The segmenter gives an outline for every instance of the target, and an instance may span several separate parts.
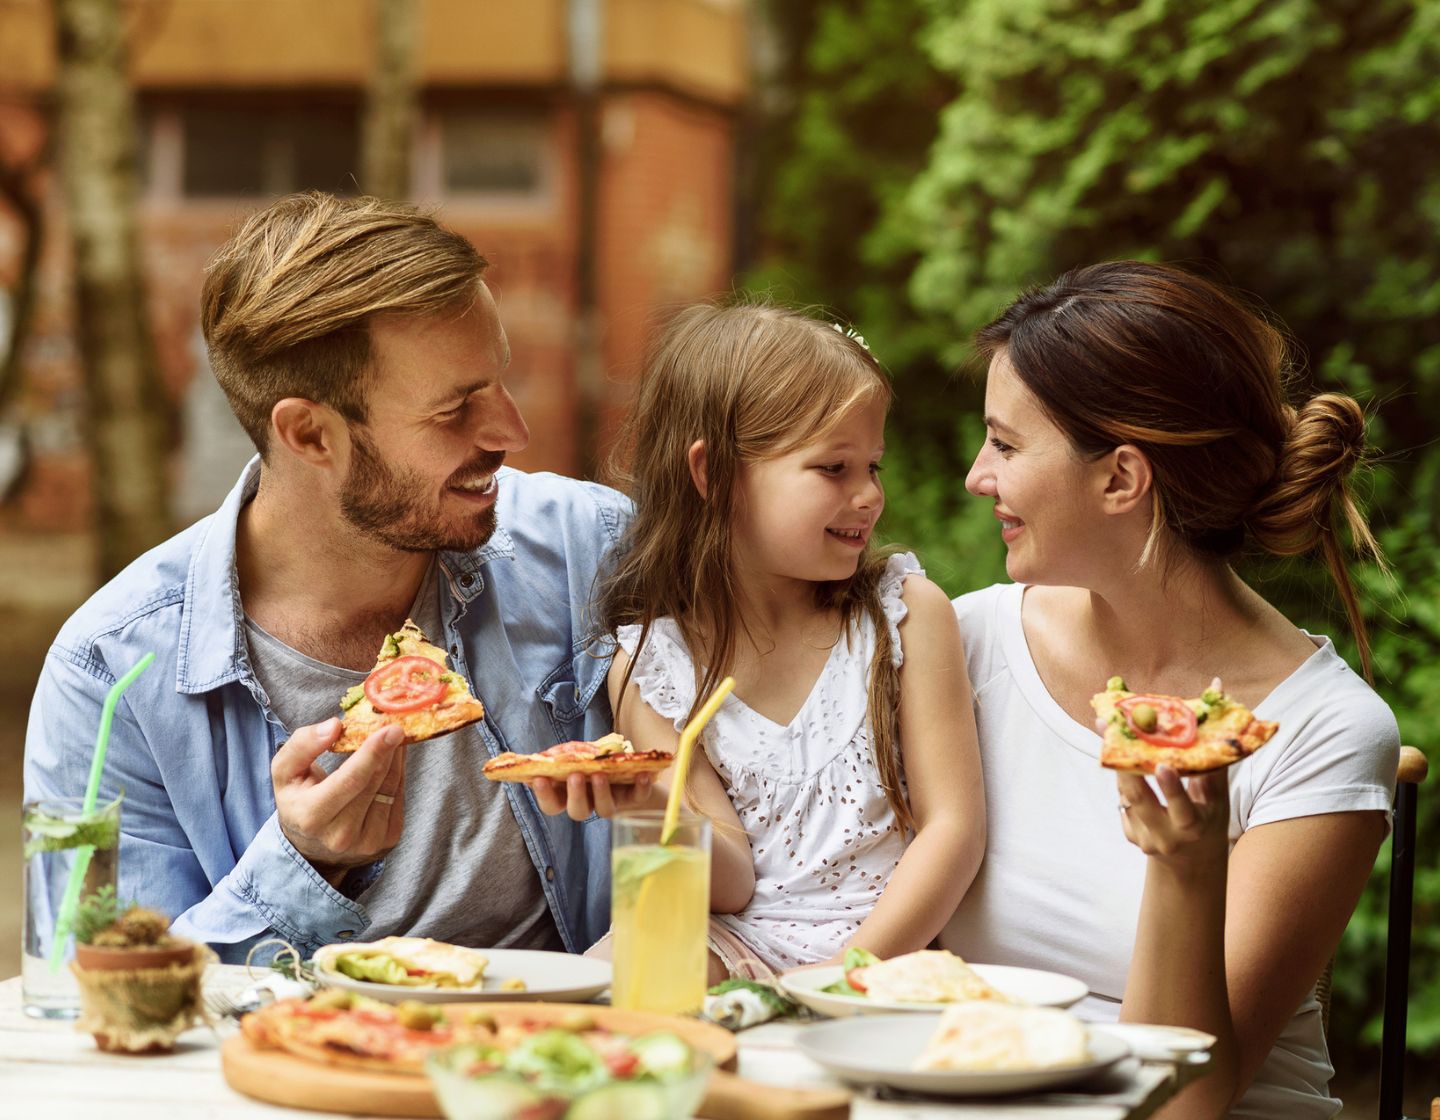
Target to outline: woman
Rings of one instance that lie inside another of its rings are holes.
[[[1325,393],[1294,409],[1285,402],[1286,345],[1277,331],[1216,286],[1173,267],[1117,261],[1076,270],[1018,300],[976,338],[990,362],[986,388],[987,440],[966,480],[969,491],[994,503],[1013,581],[958,598],[985,769],[990,840],[983,869],[941,937],[943,945],[972,959],[1055,969],[1084,978],[1094,993],[1085,1009],[1097,1017],[1191,1026],[1217,1035],[1212,1072],[1170,1104],[1166,1117],[1331,1117],[1337,1112],[1314,984],[1341,936],[1386,832],[1400,739],[1390,709],[1341,660],[1328,639],[1299,630],[1236,576],[1228,561],[1247,544],[1285,557],[1318,550],[1333,576],[1369,674],[1368,644],[1338,533],[1343,520],[1358,548],[1379,555],[1346,485],[1364,447],[1364,413],[1354,399]],[[1102,771],[1089,699],[1115,674],[1139,691],[1195,697],[1218,675],[1226,691],[1280,727],[1271,742],[1239,765],[1185,781],[1166,768],[1156,776],[1160,797],[1141,776]]]

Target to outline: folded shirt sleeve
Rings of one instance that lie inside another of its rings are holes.
[[[306,957],[321,945],[358,936],[370,924],[365,908],[330,885],[284,837],[271,800],[262,805],[255,798],[256,782],[236,782],[235,798],[251,797],[252,804],[224,804],[221,781],[166,781],[137,711],[155,711],[174,697],[164,697],[163,666],[155,666],[152,679],[137,681],[116,708],[102,779],[101,800],[123,793],[117,894],[170,915],[176,933],[209,944],[225,962],[243,962],[251,946],[268,937],[283,937]],[[57,647],[47,657],[30,711],[24,762],[26,799],[79,796],[84,792],[104,699],[113,681],[104,666]],[[378,864],[353,872],[342,885],[355,893],[378,874]],[[247,816],[258,822],[253,833],[236,825]],[[186,728],[176,725],[175,735],[187,736]]]

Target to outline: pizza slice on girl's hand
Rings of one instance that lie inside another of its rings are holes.
[[[1097,728],[1102,737],[1100,765],[1117,770],[1153,774],[1160,765],[1167,765],[1184,776],[1227,767],[1262,747],[1278,731],[1278,723],[1256,719],[1249,708],[1223,692],[1218,678],[1195,700],[1160,694],[1130,692],[1121,678],[1112,677],[1105,691],[1091,697]]]
[[[449,669],[445,651],[432,644],[413,622],[407,619],[401,630],[386,636],[375,666],[364,682],[349,689],[341,699],[343,732],[332,750],[339,753],[353,753],[372,733],[390,726],[400,727],[406,743],[416,743],[449,733],[483,719],[484,709],[461,674]]]

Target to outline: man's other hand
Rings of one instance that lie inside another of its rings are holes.
[[[404,820],[404,777],[406,752],[401,731],[393,726],[374,733],[334,771],[328,774],[315,761],[339,739],[342,728],[338,718],[298,729],[273,757],[271,771],[280,828],[293,847],[334,885],[348,868],[373,862],[386,854],[399,842]]]
[[[584,821],[594,813],[604,818],[612,817],[618,812],[630,809],[663,808],[664,802],[655,789],[652,775],[645,773],[639,774],[633,784],[612,784],[604,775],[573,773],[563,782],[541,776],[528,782],[542,811],[552,816],[564,812],[573,820]]]

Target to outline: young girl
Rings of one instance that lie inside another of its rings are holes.
[[[687,797],[712,823],[712,972],[757,975],[836,958],[854,944],[886,957],[924,947],[936,936],[976,871],[984,849],[984,807],[975,731],[958,625],[944,593],[924,576],[913,555],[880,553],[870,541],[885,500],[879,476],[890,391],[886,375],[859,339],[793,310],[753,306],[696,306],[681,313],[665,332],[644,375],[622,446],[632,459],[623,479],[637,509],[597,606],[600,624],[620,643],[609,678],[616,726],[641,749],[675,749],[680,730],[722,678],[732,675],[738,684],[707,727],[692,760]],[[568,797],[572,817],[625,804],[663,806],[667,774],[653,789],[613,790],[575,778]],[[536,788],[543,808],[564,808],[556,790]]]

